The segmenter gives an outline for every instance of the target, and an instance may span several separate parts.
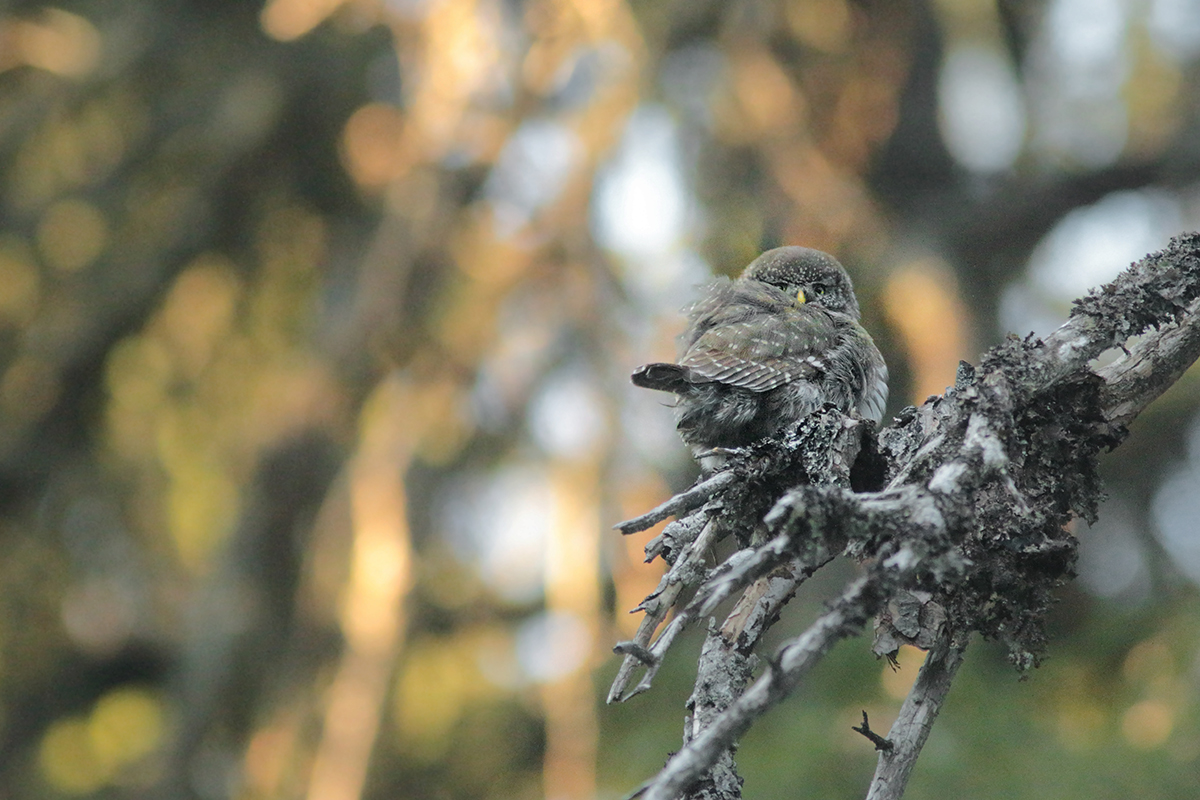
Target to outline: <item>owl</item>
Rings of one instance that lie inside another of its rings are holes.
[[[780,433],[824,405],[879,423],[888,397],[888,368],[869,333],[859,323],[860,311],[849,275],[835,258],[821,251],[790,245],[767,251],[752,262],[735,281],[722,278],[706,286],[701,297],[687,309],[689,325],[679,339],[679,363],[651,363],[638,368],[631,377],[636,386],[674,393],[677,430],[698,458],[717,450],[741,447]]]

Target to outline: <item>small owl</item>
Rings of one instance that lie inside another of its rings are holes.
[[[828,253],[791,245],[771,250],[755,259],[736,280],[721,278],[706,287],[703,296],[687,310],[690,325],[679,338],[679,363],[650,363],[631,374],[634,385],[674,393],[679,434],[698,457],[716,448],[737,448],[778,433],[826,404],[879,423],[888,397],[887,366],[871,337],[859,323],[860,312],[850,279],[841,264]]]

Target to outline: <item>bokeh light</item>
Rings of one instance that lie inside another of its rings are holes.
[[[45,781],[57,791],[72,795],[88,794],[117,779],[124,771],[162,746],[165,732],[163,703],[154,694],[142,688],[127,687],[114,690],[101,697],[86,718],[74,717],[57,721],[46,733],[39,748],[39,761]]]
[[[1000,48],[964,45],[948,52],[942,66],[939,86],[941,130],[947,145],[954,157],[967,168],[980,173],[994,173],[1011,167],[1023,148],[1026,126],[1026,118],[1021,88],[1013,67]]]

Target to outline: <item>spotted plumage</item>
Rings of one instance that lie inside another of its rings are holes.
[[[803,247],[781,247],[762,254],[735,280],[719,279],[706,287],[701,298],[688,309],[689,327],[679,338],[679,362],[643,365],[631,375],[635,385],[674,393],[677,397],[676,415],[679,434],[698,454],[716,448],[739,447],[780,432],[825,404],[879,422],[888,394],[886,365],[869,334],[859,325],[859,308],[848,274],[831,255]]]

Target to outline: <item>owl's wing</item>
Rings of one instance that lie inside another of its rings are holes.
[[[865,418],[880,424],[884,413],[889,395],[888,378],[888,370],[877,350],[871,364],[866,373],[862,399],[858,407],[859,413]]]
[[[681,366],[688,368],[695,379],[741,387],[756,392],[765,392],[795,380],[816,378],[825,368],[819,354],[829,343],[830,335],[822,315],[793,313],[788,315],[760,314],[743,321],[715,326],[703,333],[685,352],[680,362]]]

